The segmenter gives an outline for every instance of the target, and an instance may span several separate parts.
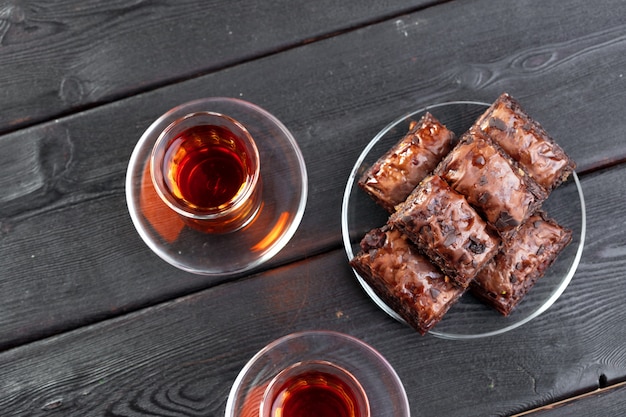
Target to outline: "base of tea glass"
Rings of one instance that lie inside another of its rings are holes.
[[[350,391],[359,412],[346,414],[352,417],[408,417],[410,413],[408,401],[404,388],[396,372],[383,356],[372,347],[360,340],[348,335],[331,331],[305,331],[285,336],[269,344],[252,357],[238,375],[231,389],[226,406],[225,417],[273,417],[270,412],[277,395],[287,380],[309,372],[318,371],[331,374],[343,380],[343,384]]]
[[[306,167],[300,150],[293,136],[281,122],[262,108],[242,100],[218,97],[202,99],[186,103],[172,109],[160,117],[144,132],[131,155],[126,178],[126,199],[132,221],[144,242],[161,258],[172,265],[186,271],[204,275],[230,275],[245,272],[272,258],[284,247],[294,234],[303,216],[308,191]],[[203,230],[202,222],[187,219],[167,204],[153,184],[150,166],[150,158],[159,136],[175,121],[183,119],[189,115],[208,112],[227,116],[245,127],[253,139],[258,151],[262,187],[258,209],[252,219],[242,227],[229,233],[214,233]]]

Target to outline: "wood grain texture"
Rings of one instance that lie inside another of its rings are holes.
[[[317,3],[275,17],[276,3],[235,8],[229,19],[245,18],[252,26],[240,32],[240,26],[203,27],[207,14],[190,1],[174,11],[169,2],[16,2],[0,6],[0,67],[0,96],[5,104],[0,129],[12,129],[65,112],[67,116],[0,136],[0,333],[0,415],[5,416],[39,415],[176,416],[222,415],[229,387],[242,365],[264,344],[289,332],[324,327],[356,335],[380,350],[397,370],[406,387],[414,416],[509,415],[622,381],[626,376],[626,311],[622,308],[626,287],[625,148],[623,144],[626,58],[625,2],[608,0],[601,6],[577,0],[567,5],[521,1],[498,6],[486,0],[448,2],[401,16],[395,7],[372,5],[345,21],[354,4],[333,8]],[[467,99],[491,101],[504,90],[513,94],[577,161],[588,208],[587,242],[579,270],[563,296],[537,320],[505,335],[477,341],[453,342],[421,336],[383,315],[356,284],[340,244],[340,202],[349,171],[366,143],[384,126],[403,113],[436,102]],[[271,263],[243,278],[214,280],[185,273],[160,261],[141,241],[130,222],[124,199],[124,179],[130,153],[143,130],[164,111],[193,98],[222,95],[247,99],[274,113],[295,135],[307,162],[310,194],[303,223],[291,243]],[[205,50],[207,35],[227,43],[216,59],[199,56],[191,71],[170,65]],[[378,23],[345,33],[331,33],[363,24],[370,19]],[[317,16],[312,23],[293,17],[304,12]],[[623,407],[621,400],[607,397],[612,411]],[[166,27],[177,35],[175,41],[162,32]],[[177,58],[161,65],[163,55]]]
[[[311,41],[383,18],[385,14],[396,15],[423,7],[432,1],[420,0],[395,4],[364,2],[346,4],[329,1],[316,2],[275,0],[262,2],[200,1],[196,0],[174,1],[72,1],[29,0],[4,2],[0,7],[0,85],[2,89],[3,111],[0,117],[0,132],[149,89],[165,84],[199,75]]]
[[[378,130],[398,116],[426,104],[457,99],[493,100],[502,90],[509,90],[557,138],[585,172],[623,159],[624,97],[613,84],[602,82],[622,66],[625,54],[614,53],[621,47],[626,25],[612,21],[614,14],[595,9],[580,26],[587,3],[564,10],[556,6],[528,7],[500,36],[502,20],[513,12],[478,1],[446,4],[274,55],[189,81],[162,88],[0,137],[4,152],[0,166],[0,231],[2,284],[11,295],[1,303],[0,347],[7,347],[123,313],[220,283],[178,271],[157,258],[140,240],[130,222],[124,202],[124,176],[130,153],[143,130],[163,112],[185,101],[204,96],[237,96],[261,105],[280,118],[295,135],[307,162],[310,194],[303,223],[292,242],[267,268],[319,253],[340,246],[340,203],[348,174],[362,148]],[[584,75],[586,100],[572,100],[566,93],[573,69]],[[550,51],[552,56],[539,71],[519,57],[543,56]],[[473,47],[475,54],[467,54],[468,40],[490,48]],[[561,19],[561,31],[553,31],[545,22],[555,23]],[[597,123],[601,123],[602,140],[589,140],[597,135]],[[492,81],[486,82],[484,74],[491,74]]]
[[[472,341],[450,341],[419,335],[409,328],[390,319],[367,298],[350,271],[342,249],[235,282],[229,283],[120,317],[1,353],[0,407],[4,416],[43,415],[53,412],[66,416],[100,415],[115,416],[167,415],[174,416],[222,415],[229,388],[244,363],[266,343],[291,332],[312,329],[328,329],[344,332],[363,339],[381,352],[396,369],[407,390],[413,416],[464,416],[509,415],[598,387],[600,375],[605,375],[602,384],[611,383],[614,375],[624,376],[626,313],[615,307],[615,299],[603,304],[595,302],[605,293],[604,285],[593,284],[589,269],[603,270],[605,265],[596,264],[597,249],[592,246],[583,259],[584,266],[555,305],[532,323],[500,336]],[[613,271],[603,282],[617,294],[625,291],[621,278],[624,272]],[[585,188],[597,186],[595,182],[587,182]],[[591,234],[590,243],[599,238]],[[615,175],[623,175],[623,170],[616,170]]]

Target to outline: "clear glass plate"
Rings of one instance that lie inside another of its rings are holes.
[[[285,126],[271,114],[255,105],[239,99],[217,97],[202,99],[186,103],[172,109],[157,119],[141,136],[131,156],[126,176],[126,199],[131,218],[141,238],[157,255],[169,263],[181,269],[198,274],[216,276],[232,275],[248,271],[273,257],[287,244],[299,225],[304,213],[308,191],[307,172],[301,152],[294,138]],[[231,233],[219,234],[203,233],[185,225],[181,218],[160,199],[151,181],[149,158],[153,147],[159,135],[171,122],[191,113],[208,111],[224,114],[236,120],[246,127],[256,143],[259,153],[262,187],[261,206],[255,220],[244,228]]]
[[[509,316],[504,317],[469,294],[465,294],[447,313],[442,320],[429,333],[438,337],[452,339],[470,339],[500,334],[525,324],[545,311],[558,299],[570,282],[578,266],[584,246],[586,223],[584,198],[578,176],[574,173],[569,180],[553,191],[543,206],[548,215],[573,232],[573,240]],[[418,121],[427,110],[460,137],[490,105],[482,102],[459,101],[433,105],[404,115],[387,126],[373,138],[358,158],[349,176],[342,203],[342,236],[348,259],[352,259],[359,249],[359,242],[369,230],[384,225],[389,215],[358,187],[357,181],[366,170],[407,132],[411,121]],[[353,271],[365,291],[380,308],[392,317],[403,322],[399,315],[381,300],[359,274]]]

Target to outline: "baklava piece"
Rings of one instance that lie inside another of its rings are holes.
[[[408,133],[369,168],[360,179],[358,183],[361,188],[390,213],[394,211],[395,206],[404,201],[421,180],[433,171],[436,166],[451,149],[455,135],[430,114],[426,113],[418,122],[412,124]]]
[[[388,224],[398,229],[409,237],[424,254],[461,287],[466,288],[477,273],[499,250],[500,239],[495,231],[483,220],[462,195],[453,190],[440,176],[432,175],[423,180],[394,214],[390,216]]]
[[[518,232],[513,240],[505,242],[502,249],[478,274],[471,286],[471,292],[505,316],[510,313],[554,261],[558,255],[571,241],[572,233],[547,217],[542,211],[532,215]]]
[[[567,178],[575,168],[575,164],[564,151],[546,132],[539,123],[534,120],[524,111],[516,100],[505,92],[482,114],[473,127],[481,130],[500,146],[531,175],[533,179],[549,193]]]
[[[505,238],[512,236],[526,219],[539,208],[547,196],[544,190],[528,177],[522,169],[503,151],[479,131],[465,133],[458,144],[441,163],[436,169],[436,173],[446,180],[454,190],[465,196],[467,200]]]
[[[388,226],[370,231],[361,242],[361,251],[351,260],[350,264],[386,304],[396,312],[410,325],[423,335],[435,326],[462,294],[464,290],[456,285],[425,257],[421,255],[407,237],[397,230]]]

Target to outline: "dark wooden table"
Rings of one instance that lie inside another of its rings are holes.
[[[615,416],[626,412],[626,188],[626,3],[620,0],[551,2],[435,1],[390,2],[280,1],[90,1],[10,0],[0,2],[0,411],[1,416],[222,416],[233,379],[252,355],[271,340],[295,331],[326,328],[356,336],[379,350],[395,368],[405,385],[413,416],[544,415]],[[349,172],[362,148],[379,130],[400,115],[425,105],[453,100],[492,101],[505,90],[520,100],[576,161],[587,205],[587,236],[582,261],[569,287],[550,309],[530,323],[499,336],[462,342],[421,335],[385,315],[362,290],[348,265],[341,241],[340,216],[342,195]],[[304,218],[294,238],[276,257],[247,275],[217,279],[186,273],[160,260],[140,239],[127,212],[124,183],[129,157],[142,132],[161,114],[182,102],[213,95],[246,99],[272,112],[292,131],[303,153],[309,173],[309,196]]]

